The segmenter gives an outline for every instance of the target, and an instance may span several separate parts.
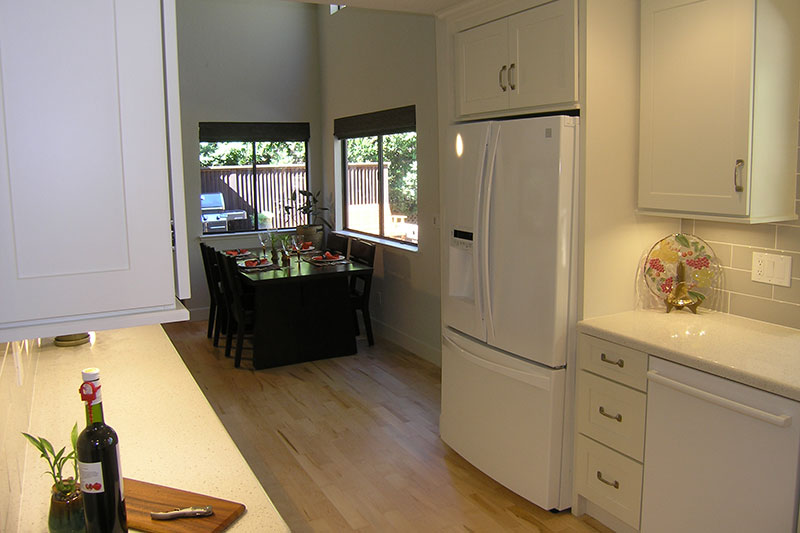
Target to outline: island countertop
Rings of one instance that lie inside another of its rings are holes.
[[[35,369],[33,405],[28,432],[49,439],[57,449],[69,444],[69,433],[75,422],[81,430],[85,425],[84,407],[78,392],[82,368],[95,367],[100,368],[105,419],[116,431],[120,440],[121,469],[126,477],[243,503],[247,511],[227,530],[237,532],[285,532],[289,530],[160,326],[143,327],[97,332],[94,344],[62,348],[52,345],[52,339],[42,341]],[[46,531],[51,477],[41,474],[47,466],[32,446],[27,446],[21,499],[19,531]],[[71,475],[71,466],[67,466],[64,473]]]

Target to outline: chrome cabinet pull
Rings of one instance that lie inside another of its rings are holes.
[[[622,359],[621,358],[615,361],[608,358],[605,353],[601,353],[601,358],[600,356],[601,361],[609,364],[616,365],[620,368],[624,368],[624,360]]]
[[[744,160],[738,158],[735,163],[733,181],[734,179],[734,188],[736,192],[743,192],[744,189],[742,183],[742,174],[744,167]]]
[[[611,482],[603,478],[601,471],[597,471],[597,479],[606,484],[616,489],[619,489],[620,483],[616,480],[612,482]]]
[[[503,75],[508,67],[505,65],[503,65],[499,72],[499,84],[503,92],[507,91],[507,87],[503,82]]]
[[[621,413],[616,414],[618,415],[613,416],[607,413],[602,405],[599,408],[599,413],[604,416],[608,418],[616,420],[618,422],[622,422],[622,417]]]
[[[508,76],[509,82],[509,86],[511,90],[515,90],[516,89],[516,85],[514,81],[513,81],[515,76],[514,75],[516,68],[516,67],[515,63],[512,63],[509,68],[509,72]]]

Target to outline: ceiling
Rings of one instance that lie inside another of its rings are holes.
[[[348,6],[380,10],[385,10],[406,12],[431,15],[464,2],[464,0],[349,0],[340,0]],[[334,2],[323,0],[294,0],[294,1],[315,3],[320,4],[330,4]]]

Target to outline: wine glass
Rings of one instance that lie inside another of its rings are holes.
[[[304,236],[300,234],[293,234],[291,237],[292,243],[294,246],[297,257],[298,263],[298,269],[300,264],[300,256],[304,240]]]
[[[262,247],[262,258],[267,258],[267,243],[271,243],[272,239],[271,238],[271,234],[268,230],[267,232],[258,233],[258,237]]]

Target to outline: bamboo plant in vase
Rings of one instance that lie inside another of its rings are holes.
[[[85,524],[83,508],[83,501],[78,479],[77,459],[75,449],[78,434],[77,423],[73,427],[71,433],[71,442],[72,450],[66,454],[66,447],[62,447],[57,453],[49,441],[43,437],[35,437],[26,433],[21,433],[41,454],[42,458],[46,460],[50,470],[44,473],[51,475],[54,483],[51,492],[50,509],[48,519],[48,528],[51,533],[77,533],[85,531]],[[74,476],[64,477],[63,470],[68,461],[72,463]]]
[[[308,224],[301,224],[297,226],[296,232],[303,235],[306,242],[310,241],[316,249],[321,249],[323,243],[324,229],[323,225],[329,229],[332,229],[332,225],[323,215],[329,208],[319,206],[320,190],[315,194],[307,190],[295,190],[291,197],[292,205],[283,206],[287,214],[294,212],[304,215],[312,223]]]

